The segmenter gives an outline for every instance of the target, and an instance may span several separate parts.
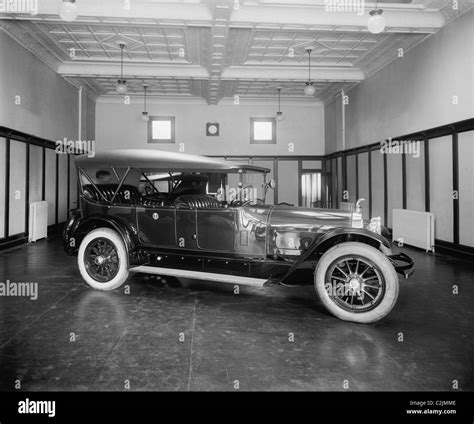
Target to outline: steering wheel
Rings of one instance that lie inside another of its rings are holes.
[[[151,196],[155,194],[161,195],[160,191],[155,187],[156,186],[148,181],[147,181],[144,188],[146,197],[147,196]]]
[[[265,203],[263,199],[260,199],[259,198],[255,199],[249,200],[242,202],[241,206],[256,205],[264,205]]]

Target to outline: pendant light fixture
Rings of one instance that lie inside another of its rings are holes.
[[[75,0],[62,0],[62,1],[59,7],[59,14],[60,16],[64,21],[71,22],[76,20],[78,16],[78,9],[76,3],[75,5]]]
[[[304,90],[305,95],[310,96],[314,96],[316,90],[311,79],[311,54],[312,48],[307,48],[306,50],[308,54],[308,66],[309,74],[308,81]]]
[[[126,94],[128,89],[126,80],[123,79],[123,50],[125,46],[123,43],[120,43],[119,46],[121,50],[121,76],[116,85],[116,90],[118,94]]]
[[[147,91],[148,85],[144,84],[146,85],[143,85],[144,91],[144,110],[142,113],[141,119],[145,122],[147,122],[150,120],[146,107],[146,101]]]
[[[367,26],[369,31],[374,34],[376,34],[380,33],[384,30],[386,25],[386,21],[384,17],[382,16],[383,10],[378,8],[377,1],[377,0],[375,2],[375,9],[369,12],[370,17],[369,18]]]
[[[279,122],[283,121],[284,118],[282,113],[281,110],[281,87],[279,87],[277,88],[278,92],[278,111],[276,116],[276,120]]]

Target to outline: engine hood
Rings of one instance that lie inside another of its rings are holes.
[[[308,208],[285,206],[274,206],[271,210],[269,216],[269,223],[270,227],[287,230],[294,230],[314,232],[326,231],[336,227],[351,227],[351,211],[340,210],[336,209],[324,209]]]

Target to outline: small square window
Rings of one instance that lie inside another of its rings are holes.
[[[148,122],[148,143],[175,143],[175,117],[169,117],[151,116]]]
[[[250,133],[250,140],[251,144],[276,144],[276,120],[273,118],[250,118]]]

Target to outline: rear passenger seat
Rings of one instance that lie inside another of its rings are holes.
[[[139,206],[157,207],[162,205],[161,201],[150,200],[143,197],[140,193],[137,187],[130,185],[122,185],[114,200],[114,204],[121,204]],[[94,185],[91,184],[83,186],[83,192],[85,197],[90,200],[101,202],[105,202],[104,197],[110,203],[118,186],[119,185],[113,184]]]

